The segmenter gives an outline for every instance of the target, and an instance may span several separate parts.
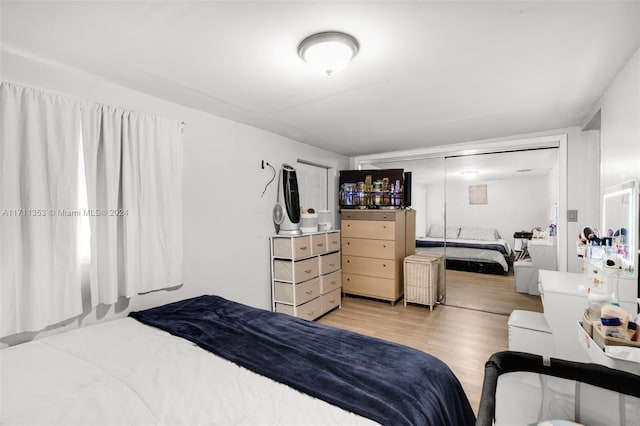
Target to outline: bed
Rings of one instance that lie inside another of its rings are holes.
[[[425,237],[416,238],[416,252],[446,254],[446,268],[451,269],[492,274],[504,274],[508,272],[513,263],[513,252],[508,242],[500,237],[497,231],[492,228],[462,227],[444,227],[433,224]]]
[[[4,349],[0,353],[2,372],[0,423],[4,425],[21,424],[109,425],[282,424],[381,424],[462,425],[475,423],[475,417],[458,380],[442,361],[418,350],[320,324],[239,304],[217,296],[201,296],[132,314],[128,317],[71,331]]]

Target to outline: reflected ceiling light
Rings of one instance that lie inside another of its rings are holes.
[[[479,171],[475,170],[467,170],[469,171],[465,171],[461,172],[461,174],[463,177],[463,178],[468,180],[473,179],[479,174]]]
[[[359,45],[356,39],[348,34],[340,32],[331,31],[314,34],[302,40],[298,46],[298,55],[306,62],[330,76],[344,68],[359,51]]]

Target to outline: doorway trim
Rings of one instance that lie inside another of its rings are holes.
[[[351,158],[352,167],[359,170],[366,164],[437,158],[441,158],[512,151],[545,148],[558,148],[558,242],[557,246],[558,262],[558,271],[567,272],[568,258],[568,243],[569,242],[567,216],[567,144],[568,138],[567,134],[553,135],[510,140],[490,141],[481,141],[447,145],[408,150],[357,156]]]

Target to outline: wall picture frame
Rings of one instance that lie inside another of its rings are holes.
[[[487,184],[479,184],[477,185],[469,185],[469,205],[484,205],[488,204],[487,191]]]

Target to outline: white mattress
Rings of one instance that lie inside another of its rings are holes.
[[[124,318],[4,349],[0,353],[1,370],[0,423],[4,425],[42,425],[53,424],[76,425],[170,425],[233,424],[240,425],[273,424],[328,425],[340,424],[369,425],[376,423],[254,373],[202,349],[190,342],[128,318]]]

